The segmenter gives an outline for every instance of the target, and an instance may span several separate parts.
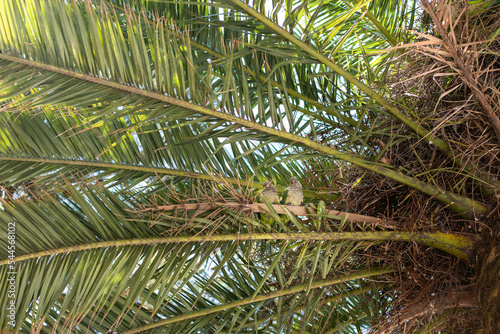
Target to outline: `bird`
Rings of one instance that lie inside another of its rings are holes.
[[[262,202],[263,200],[264,202],[264,198],[272,204],[274,203],[278,203],[279,199],[278,192],[275,186],[269,181],[267,181],[263,183],[263,189],[260,194]],[[270,230],[271,228],[274,224],[275,220],[272,216],[271,214],[264,213],[260,213],[259,215],[266,229]]]
[[[277,203],[279,202],[279,198],[277,188],[273,185],[271,181],[267,181],[263,183],[263,189],[261,193],[261,197],[265,197],[270,203]]]
[[[301,205],[303,201],[303,192],[301,183],[294,177],[293,176],[290,180],[290,184],[288,188],[288,194],[286,198],[285,204],[290,205]]]

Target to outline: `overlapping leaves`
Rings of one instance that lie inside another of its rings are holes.
[[[310,8],[286,0],[285,26],[310,44],[302,49],[236,5],[234,1],[213,3],[126,1],[61,1],[10,0],[0,3],[0,99],[3,104],[0,116],[0,180],[4,199],[0,213],[2,222],[14,222],[17,227],[17,252],[22,255],[70,247],[67,251],[47,256],[39,254],[18,264],[19,320],[24,331],[35,327],[47,332],[54,328],[96,332],[134,330],[174,332],[233,332],[251,329],[272,332],[358,331],[374,316],[354,297],[332,309],[333,296],[365,286],[346,277],[333,290],[327,283],[319,292],[312,287],[318,281],[359,269],[352,259],[361,244],[324,242],[224,242],[126,245],[126,241],[183,233],[190,235],[209,232],[214,234],[261,233],[284,230],[309,231],[302,221],[292,215],[280,217],[275,213],[276,225],[228,210],[219,211],[226,219],[214,218],[207,214],[150,216],[138,214],[133,210],[178,193],[180,198],[188,200],[197,190],[189,178],[208,179],[220,176],[235,183],[272,177],[284,186],[292,174],[303,178],[302,160],[320,155],[347,160],[400,180],[403,176],[377,164],[379,149],[372,144],[370,136],[393,132],[381,126],[388,115],[379,113],[380,106],[369,97],[372,91],[380,100],[386,95],[382,88],[361,93],[358,86],[310,55],[318,50],[345,68],[347,74],[367,84],[383,81],[390,57],[368,56],[364,50],[388,47],[405,18],[392,11],[385,29],[379,29],[382,3],[393,9],[394,3],[386,0],[375,7],[363,2],[310,3]],[[252,302],[252,298],[294,286],[302,286],[297,292]],[[281,2],[273,1],[273,19],[277,22]],[[1,239],[2,259],[6,259],[6,240]],[[266,2],[260,1],[254,5],[265,13]],[[352,62],[352,52],[364,55]],[[210,313],[216,305],[228,307]],[[100,242],[99,248],[84,247]],[[5,195],[12,188],[15,196]],[[400,139],[392,137],[389,145]],[[4,265],[1,275],[8,275]]]

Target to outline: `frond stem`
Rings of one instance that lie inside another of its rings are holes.
[[[51,159],[31,157],[8,156],[0,155],[0,161],[14,161],[25,162],[44,163],[79,166],[100,168],[137,171],[155,174],[163,174],[211,181],[226,182],[237,185],[242,185],[248,187],[253,187],[257,189],[262,189],[262,183],[252,181],[242,180],[230,177],[224,177],[203,173],[192,172],[166,168],[161,168],[145,166],[116,163],[67,159]],[[331,194],[321,194],[310,190],[304,189],[304,196],[310,198],[322,198],[331,200],[336,198],[336,196]],[[280,191],[284,191],[285,187],[277,185],[277,189]]]
[[[374,289],[370,286],[366,286],[352,290],[346,291],[336,296],[328,298],[320,302],[315,306],[319,307],[319,306],[331,303],[335,303],[347,297],[351,297],[369,292]],[[261,319],[257,319],[250,325],[242,327],[245,328],[251,326],[263,324],[271,319],[277,319],[278,315],[276,314],[269,318]],[[293,313],[297,313],[303,310],[308,308],[308,306],[301,306],[296,308],[295,308]],[[337,333],[337,331],[332,331],[327,334],[333,333]],[[229,332],[225,332],[224,334],[229,334]]]
[[[198,211],[213,210],[221,207],[230,208],[241,211],[246,211],[268,213],[269,211],[265,204],[261,203],[244,204],[227,202],[225,203],[219,203],[192,203],[171,205],[159,206],[151,208],[147,208],[139,211],[145,212],[158,211],[187,211],[194,210]],[[395,222],[387,222],[380,218],[345,212],[334,210],[326,210],[325,215],[332,216],[338,216],[339,220],[346,216],[347,216],[346,220],[352,222],[363,222],[372,223],[385,228],[395,228]],[[275,212],[278,214],[286,214],[284,208],[296,215],[303,216],[317,216],[317,210],[311,207],[288,205],[270,204]]]
[[[442,250],[463,260],[467,261],[471,258],[478,241],[478,235],[453,232],[448,233],[440,232],[420,232],[384,231],[365,231],[363,232],[317,232],[295,233],[253,233],[237,234],[160,237],[105,241],[65,247],[17,256],[13,261],[18,262],[58,254],[112,247],[134,246],[152,244],[186,243],[193,242],[225,242],[248,241],[271,240],[294,240],[317,241],[398,241],[408,242],[413,241],[428,246]],[[9,264],[10,259],[0,261],[0,266]]]

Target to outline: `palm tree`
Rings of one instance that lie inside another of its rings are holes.
[[[500,317],[497,201],[499,167],[495,162],[500,135],[497,73],[498,30],[493,2],[471,7],[464,3],[399,1],[245,1],[7,0],[0,2],[0,174],[2,234],[0,256],[0,326],[3,332],[78,333],[322,333],[436,331],[442,328],[496,333]],[[265,180],[273,180],[282,193],[293,175],[303,183],[306,206],[271,204],[257,194]],[[481,143],[482,150],[471,153],[473,139]],[[418,91],[438,84],[441,90]],[[468,97],[461,107],[453,102]],[[431,96],[422,102],[418,94]]]

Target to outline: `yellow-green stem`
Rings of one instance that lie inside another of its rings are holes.
[[[365,287],[359,288],[341,293],[340,295],[323,300],[316,305],[319,306],[324,305],[330,303],[335,303],[345,298],[354,296],[372,291],[373,289],[370,285]],[[271,319],[277,319],[278,315],[276,312],[272,317],[263,319],[257,319],[249,325],[244,327],[254,326],[256,324],[261,324],[270,320]],[[294,313],[298,313],[303,310],[307,308],[307,306],[302,306],[294,309]],[[225,332],[225,334],[229,334],[229,332]],[[334,333],[333,331],[329,333]]]
[[[262,189],[262,183],[244,180],[228,177],[223,177],[215,175],[164,168],[160,168],[144,166],[100,162],[80,160],[58,159],[47,159],[30,157],[0,156],[0,160],[11,161],[43,163],[80,166],[100,168],[110,168],[120,170],[126,170],[139,171],[149,173],[170,175],[211,181],[226,182],[237,185],[242,185],[248,187],[253,187],[258,189]],[[310,198],[322,198],[332,200],[336,199],[338,195],[332,194],[321,194],[310,190],[304,189],[304,196]],[[282,192],[285,191],[285,187],[277,185],[277,189]]]
[[[370,231],[368,232],[318,232],[296,233],[251,233],[241,234],[207,235],[164,237],[143,238],[124,240],[119,240],[96,242],[74,246],[70,246],[17,256],[13,261],[18,262],[57,254],[112,247],[144,245],[149,244],[185,243],[192,242],[224,242],[270,240],[340,241],[346,240],[355,241],[414,241],[418,243],[442,250],[463,260],[468,261],[471,257],[478,241],[476,235],[472,234],[435,232],[418,232],[412,233],[408,232],[388,231]],[[0,266],[8,264],[10,259],[0,261]]]

